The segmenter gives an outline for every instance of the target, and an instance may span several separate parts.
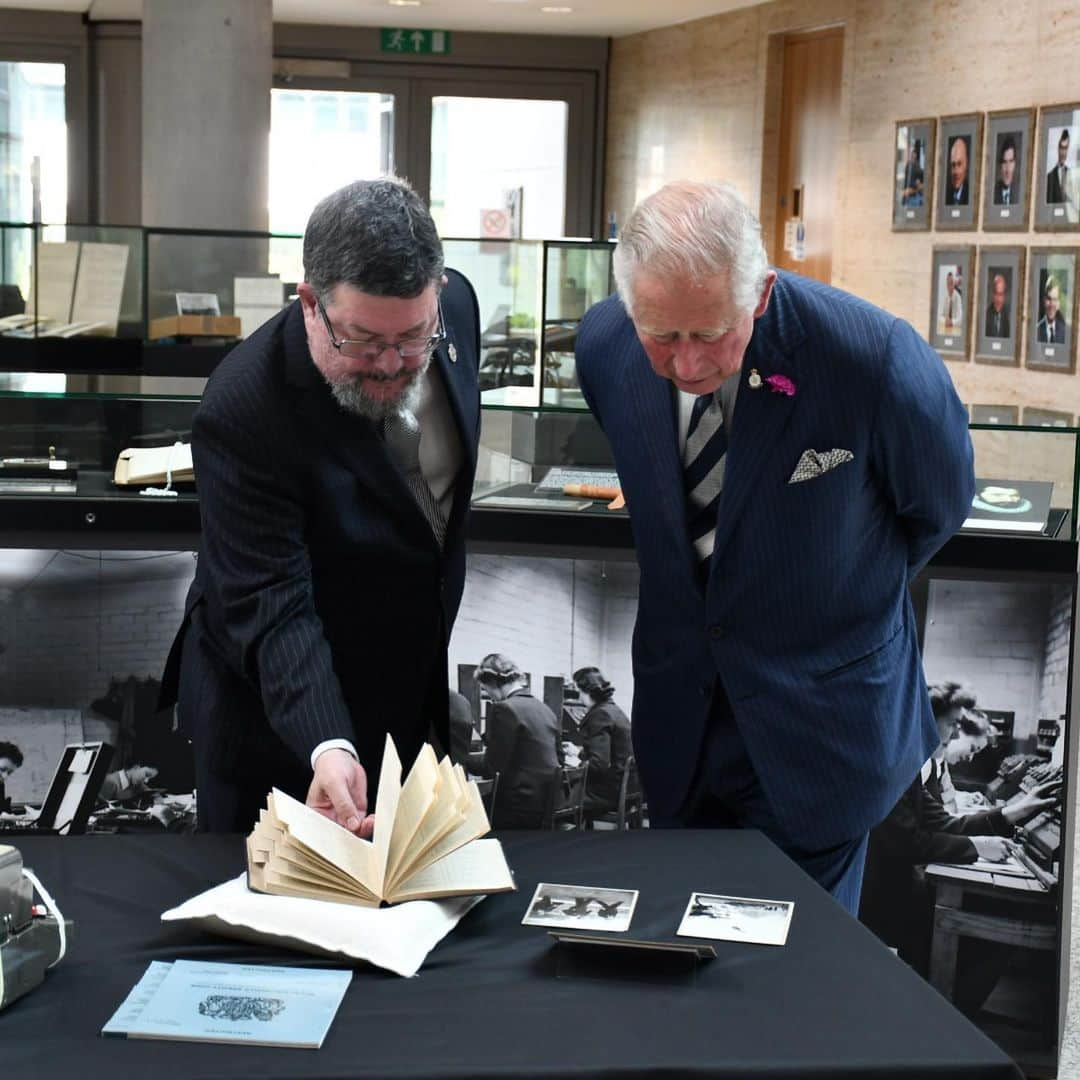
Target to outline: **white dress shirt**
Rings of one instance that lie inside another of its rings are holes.
[[[463,459],[463,449],[442,376],[434,358],[421,381],[419,397],[414,409],[421,431],[419,454],[421,472],[437,500],[445,518],[449,518],[454,499],[456,478]],[[312,770],[316,760],[324,751],[335,748],[344,749],[358,760],[358,755],[351,741],[343,739],[331,739],[318,744],[312,752],[310,759]]]

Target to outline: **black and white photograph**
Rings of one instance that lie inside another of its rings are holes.
[[[638,897],[638,891],[575,885],[542,883],[538,884],[522,920],[523,924],[553,928],[621,932],[629,929]]]
[[[633,691],[630,644],[636,608],[638,572],[634,563],[479,555],[469,555],[462,605],[449,646],[451,757],[492,789],[489,816],[494,829],[639,828],[647,823],[647,813],[633,756],[629,721]]]
[[[691,895],[677,932],[678,936],[702,938],[781,946],[786,943],[795,903],[788,901],[748,898],[696,892]]]
[[[99,786],[87,829],[101,831],[177,832],[194,830],[194,767],[190,744],[177,729],[172,709],[158,710],[158,696],[169,645],[182,617],[184,598],[195,568],[192,552],[88,551],[5,549],[0,555],[0,771],[2,779],[0,830],[16,830],[32,823],[46,799],[58,765],[69,747],[102,742],[110,759]]]
[[[221,316],[219,296],[215,293],[189,292],[179,292],[175,294],[178,315],[205,316]]]
[[[942,117],[939,121],[937,191],[934,217],[937,230],[972,230],[977,227],[980,192],[982,137],[982,115],[974,113]]]
[[[1024,230],[1028,227],[1029,207],[1030,148],[1033,123],[1033,109],[990,112],[986,121],[983,206],[983,228],[989,231]]]
[[[974,263],[974,247],[970,245],[934,246],[931,271],[931,301],[930,342],[939,353],[954,358],[967,358],[969,349],[971,318],[972,270]]]
[[[1029,251],[1028,288],[1028,308],[1026,367],[1033,369],[1072,373],[1075,369],[1075,339],[1074,330],[1077,308],[1076,280],[1078,248],[1034,248]]]
[[[897,122],[894,147],[893,202],[892,226],[894,230],[926,230],[930,228],[934,189],[934,142],[936,120],[929,118]]]
[[[1019,366],[1024,324],[1024,285],[1025,249],[1017,247],[979,247],[978,252],[978,309],[976,316],[974,356],[977,362],[1014,366]]]
[[[1008,1052],[1026,1062],[1052,1061],[1058,1010],[1058,951],[1061,946],[1062,849],[1073,595],[1070,577],[1047,572],[1034,582],[985,573],[973,579],[948,578],[922,573],[912,587],[926,679],[941,742],[887,818],[870,835],[859,919]]]
[[[1034,181],[1034,228],[1038,230],[1059,231],[1074,231],[1080,228],[1080,129],[1080,103],[1044,106],[1040,109],[1035,150]]]

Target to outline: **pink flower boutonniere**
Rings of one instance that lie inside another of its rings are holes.
[[[777,374],[762,378],[756,368],[751,370],[748,379],[748,386],[754,390],[760,389],[763,385],[767,386],[772,393],[782,394],[789,397],[795,396],[796,390],[796,384],[786,376]]]

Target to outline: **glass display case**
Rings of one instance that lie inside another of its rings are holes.
[[[188,441],[197,397],[128,394],[16,392],[0,390],[0,492],[7,530],[33,530],[39,524],[83,532],[86,512],[106,517],[113,526],[137,532],[165,527],[186,534],[185,546],[196,546],[199,527],[195,485],[174,484],[179,496],[158,501],[112,483],[117,458],[122,450],[161,447]],[[617,498],[619,482],[610,448],[602,430],[589,412],[571,407],[516,408],[484,406],[470,531],[483,545],[522,544],[539,553],[549,546],[631,551],[632,539],[628,514]],[[978,488],[971,518],[934,560],[943,565],[1008,568],[1031,559],[1016,546],[1022,540],[1040,544],[1038,558],[1064,572],[1075,572],[1080,470],[1080,429],[971,425]],[[50,458],[72,466],[65,472],[46,464]],[[46,474],[36,478],[35,466]]]
[[[975,510],[981,504],[997,508],[973,515],[964,528],[979,534],[1024,535],[1061,540],[1076,540],[1078,499],[1080,488],[1080,429],[1059,427],[1007,426],[988,424],[971,424],[970,431],[974,452],[977,483]],[[1001,492],[986,494],[988,488],[1000,488]],[[1027,502],[1033,503],[1030,512],[1023,506]]]
[[[199,529],[198,506],[194,483],[182,479],[183,444],[190,444],[191,417],[199,401],[192,397],[89,394],[47,394],[4,391],[0,393],[0,504],[5,536],[0,546],[71,546],[102,545],[112,547],[195,547]],[[162,450],[169,476],[130,477],[131,483],[117,484],[117,461],[125,451],[149,451]]]
[[[234,231],[202,231],[132,227],[0,223],[0,372],[206,376],[235,343],[287,304],[302,276],[301,237]]]
[[[132,227],[0,223],[0,329],[5,347],[11,342],[37,338],[143,338],[144,317],[144,230]]]
[[[469,277],[479,297],[481,325],[480,389],[484,407],[587,410],[576,380],[574,354],[577,327],[588,307],[612,294],[611,243],[567,240],[536,241],[451,239],[444,242],[446,263]]]
[[[230,347],[289,303],[303,277],[301,236],[237,231],[0,223],[0,372],[206,376]],[[445,241],[445,262],[470,278],[479,298],[481,321],[480,385],[484,404],[493,407],[586,409],[577,385],[573,356],[577,325],[587,308],[612,293],[611,243],[567,240],[537,241],[453,239]]]

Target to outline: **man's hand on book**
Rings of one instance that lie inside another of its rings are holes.
[[[346,750],[331,748],[321,753],[315,761],[313,778],[306,797],[307,805],[364,839],[370,839],[374,831],[374,816],[367,814],[367,782],[365,770]]]

